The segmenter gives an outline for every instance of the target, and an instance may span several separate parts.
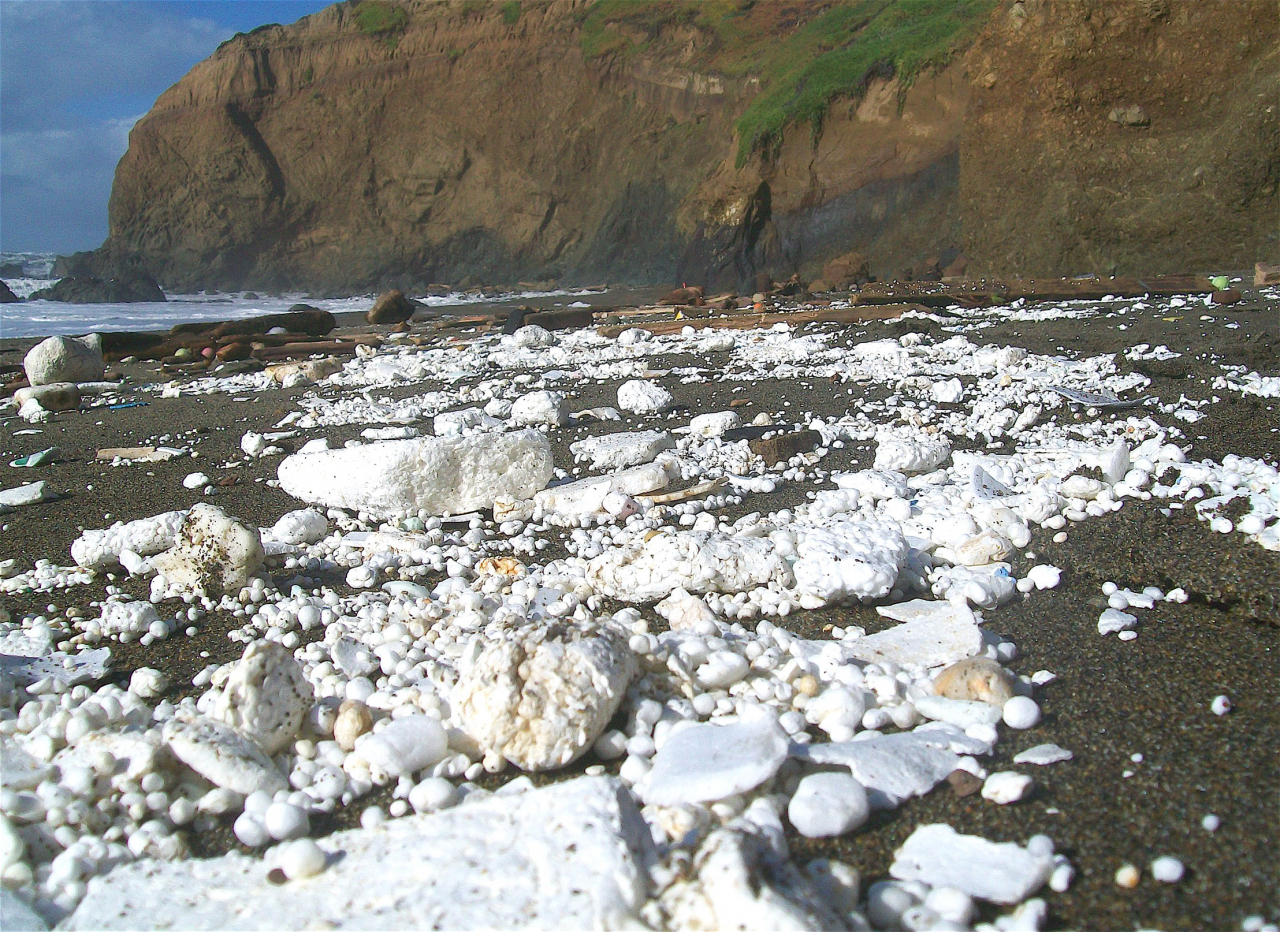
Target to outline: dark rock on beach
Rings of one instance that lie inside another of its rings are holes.
[[[140,274],[120,278],[68,277],[62,279],[50,287],[31,294],[31,300],[48,300],[80,304],[99,303],[134,303],[166,301],[165,295],[155,280]]]
[[[15,295],[4,281],[0,281],[0,303],[13,303],[22,300]]]

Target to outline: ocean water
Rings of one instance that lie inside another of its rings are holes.
[[[40,300],[0,305],[0,339],[82,334],[95,331],[164,330],[180,323],[229,320],[286,311],[294,304],[305,303],[337,314],[366,312],[375,298],[374,294],[332,299],[312,299],[302,292],[277,296],[246,298],[232,294],[203,294],[169,295],[166,303],[75,304]],[[433,308],[465,308],[475,304],[475,312],[527,302],[542,307],[563,307],[599,304],[606,293],[601,289],[568,290],[512,292],[500,295],[457,292],[448,295],[410,296]],[[30,277],[3,280],[18,297],[26,298],[35,291],[51,286],[56,279]],[[28,273],[48,272],[53,258],[40,255],[2,253],[0,263],[23,261]]]

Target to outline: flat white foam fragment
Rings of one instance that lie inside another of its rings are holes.
[[[0,671],[11,677],[16,684],[24,686],[46,678],[60,682],[68,687],[101,679],[106,675],[111,655],[110,649],[105,647],[72,655],[59,651],[43,656],[18,656],[0,653]]]
[[[45,501],[53,496],[50,485],[47,481],[42,480],[0,491],[0,506],[11,507],[17,507],[39,503]]]
[[[788,754],[788,741],[785,733],[770,714],[762,714],[755,718],[723,725],[700,723],[687,726],[671,733],[653,759],[651,769],[635,784],[634,792],[646,804],[669,806],[715,801],[753,789],[774,776]]]
[[[499,428],[503,422],[477,407],[470,407],[457,411],[445,412],[435,416],[433,423],[433,433],[438,436],[459,436],[469,430],[487,431]]]
[[[625,789],[613,778],[587,777],[514,796],[498,796],[443,812],[391,820],[376,827],[337,832],[320,841],[322,848],[335,853],[324,872],[277,885],[266,882],[267,863],[235,852],[209,860],[147,861],[122,867],[90,882],[85,898],[63,925],[68,929],[184,928],[193,930],[335,928],[631,928],[639,926],[638,911],[645,901],[648,865],[654,860],[649,832]],[[486,873],[494,883],[476,881]]]
[[[452,701],[464,730],[486,750],[501,756],[525,770],[538,771],[563,767],[586,751],[599,736],[617,708],[637,670],[636,658],[628,645],[628,632],[616,623],[564,620],[538,624],[524,620],[503,630],[494,622],[487,629],[488,644],[463,657]]]
[[[460,513],[490,506],[499,495],[525,500],[546,486],[554,473],[549,437],[542,431],[530,429],[510,433],[400,440],[285,457],[277,470],[282,490],[304,501],[327,506],[360,510],[381,516],[425,510],[433,514]]]
[[[1099,634],[1104,635],[1132,630],[1137,624],[1137,616],[1117,609],[1108,608],[1099,616],[1097,627]]]
[[[286,513],[269,529],[266,536],[275,541],[292,545],[311,544],[323,539],[329,529],[329,523],[326,517],[316,509],[301,509]]]
[[[21,790],[35,787],[48,777],[53,768],[35,757],[8,736],[0,736],[0,770],[4,776],[4,788],[12,790]]]
[[[889,872],[894,878],[905,881],[920,881],[932,887],[954,887],[973,897],[1004,905],[1020,903],[1044,885],[1054,866],[1052,854],[1030,850],[1014,843],[995,843],[979,837],[959,834],[947,824],[934,824],[918,827],[896,853]]]
[[[699,531],[664,532],[649,536],[634,534],[590,561],[587,568],[587,581],[600,595],[640,602],[661,599],[680,587],[691,592],[715,592],[736,593],[777,582],[787,587],[793,581],[790,568],[778,553],[772,541],[766,539]]]
[[[1013,763],[1018,764],[1026,763],[1043,766],[1074,759],[1073,752],[1051,743],[1045,743],[1027,749],[1013,756]]]
[[[1032,777],[1013,771],[1003,771],[990,774],[983,783],[981,794],[984,799],[1003,805],[1018,802],[1027,797],[1033,789],[1034,781]]]
[[[448,734],[438,720],[424,714],[412,714],[395,719],[381,730],[359,742],[353,754],[372,771],[377,770],[392,777],[409,776],[440,761],[448,753]]]
[[[877,607],[877,612],[886,617],[911,619],[884,631],[848,642],[843,645],[854,657],[867,662],[917,663],[928,667],[945,666],[980,653],[983,645],[982,634],[973,612],[963,605],[925,600],[912,600],[898,605]]]
[[[899,528],[886,522],[838,519],[822,527],[803,527],[797,528],[793,569],[797,593],[810,598],[804,603],[807,608],[848,599],[870,600],[884,597],[891,591],[908,556],[909,548]]]
[[[264,751],[254,741],[220,722],[201,717],[189,722],[173,719],[164,725],[164,739],[174,756],[217,786],[245,795],[261,790],[271,793],[288,788],[287,781]]]
[[[592,469],[600,471],[615,470],[650,462],[661,453],[674,447],[674,437],[667,431],[642,431],[638,432],[622,432],[590,437],[571,444],[570,449],[577,460],[589,461]]]
[[[973,725],[993,725],[1000,721],[1002,716],[1001,709],[986,702],[967,700],[958,700],[935,695],[918,697],[915,701],[916,710],[926,718],[947,723],[962,729],[966,729]]]
[[[916,731],[858,740],[818,744],[797,744],[792,746],[792,755],[815,764],[847,766],[852,776],[866,788],[872,809],[892,809],[911,797],[924,795],[956,769],[961,758],[952,749],[951,740],[964,735],[953,731]]]
[[[122,551],[128,550],[141,556],[150,556],[168,549],[176,542],[178,532],[186,515],[187,511],[173,511],[126,523],[118,522],[104,530],[85,530],[71,545],[71,556],[78,566],[97,568],[116,563]]]

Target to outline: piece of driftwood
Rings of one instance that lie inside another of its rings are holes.
[[[837,323],[848,324],[896,317],[911,311],[924,311],[928,309],[918,304],[885,304],[837,309],[829,308],[783,312],[729,315],[656,321],[630,320],[625,323],[602,326],[596,329],[600,335],[613,338],[630,329],[643,329],[655,334],[677,333],[687,326],[716,329],[750,329],[768,327],[780,322],[795,326],[810,323]]]
[[[852,299],[857,306],[880,305],[908,301],[934,308],[951,306],[980,307],[1004,304],[1020,299],[1030,302],[1076,300],[1099,300],[1105,297],[1132,298],[1148,295],[1209,294],[1214,287],[1207,277],[1187,274],[1158,276],[1148,278],[1122,277],[1107,279],[1023,279],[967,281],[948,284],[930,281],[874,283],[864,285]]]

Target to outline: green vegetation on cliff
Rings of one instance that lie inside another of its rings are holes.
[[[996,0],[850,0],[846,2],[801,4],[759,3],[741,0],[597,0],[582,20],[581,48],[588,59],[609,54],[633,55],[645,51],[662,32],[683,27],[697,36],[690,66],[738,77],[753,75],[760,79],[761,89],[737,122],[739,168],[756,150],[778,144],[787,125],[809,122],[817,133],[833,99],[861,96],[870,77],[897,75],[906,88],[922,70],[943,65],[972,41],[989,16]]]
[[[361,0],[354,8],[353,14],[355,23],[359,31],[365,35],[385,37],[402,33],[408,24],[408,15],[404,9],[385,0]]]

